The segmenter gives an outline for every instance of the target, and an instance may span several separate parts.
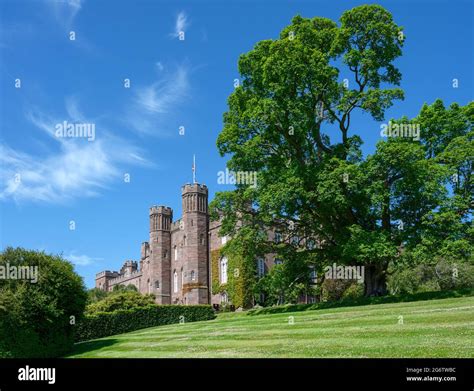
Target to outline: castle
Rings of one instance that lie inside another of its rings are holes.
[[[127,260],[119,271],[102,271],[96,275],[96,287],[103,290],[110,291],[117,285],[128,285],[133,284],[139,292],[155,294],[157,304],[219,304],[227,302],[227,294],[223,292],[214,295],[211,290],[212,282],[210,259],[211,252],[220,248],[226,243],[227,238],[217,235],[221,225],[219,221],[211,222],[208,210],[208,190],[207,185],[195,183],[183,185],[181,189],[183,216],[179,219],[173,221],[173,211],[170,207],[162,206],[152,206],[149,211],[149,241],[142,243],[140,262]],[[219,261],[217,272],[220,284],[227,284],[227,259],[223,256]],[[259,270],[266,271],[265,261],[271,261],[263,259],[258,261]]]

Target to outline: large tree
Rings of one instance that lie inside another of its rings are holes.
[[[375,121],[383,120],[386,110],[398,99],[403,99],[403,91],[397,88],[402,76],[393,61],[401,55],[404,38],[402,28],[394,22],[390,13],[379,5],[364,5],[342,13],[339,24],[325,18],[304,18],[297,16],[281,33],[279,39],[261,41],[248,53],[241,55],[238,64],[242,82],[228,98],[228,110],[224,115],[224,127],[216,142],[221,155],[231,155],[227,166],[234,171],[257,172],[257,186],[237,183],[235,191],[218,193],[211,206],[216,215],[224,215],[222,235],[231,234],[236,241],[223,252],[239,253],[242,265],[253,265],[257,255],[271,252],[295,267],[287,267],[286,281],[307,281],[301,275],[301,265],[312,266],[319,272],[326,263],[338,262],[366,265],[366,293],[384,292],[387,264],[406,246],[419,240],[422,217],[435,208],[446,195],[446,169],[433,160],[435,156],[463,172],[458,184],[466,193],[468,170],[462,157],[438,147],[435,128],[429,141],[397,140],[380,143],[374,156],[364,159],[361,150],[362,138],[351,129],[351,118],[356,111],[370,114]],[[465,145],[469,154],[469,140],[461,139],[465,134],[451,130],[441,145],[447,140]],[[266,231],[269,227],[279,231],[284,239],[280,244],[269,240]],[[304,246],[314,240],[317,246]]]

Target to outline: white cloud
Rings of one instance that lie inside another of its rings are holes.
[[[156,134],[160,133],[162,121],[166,115],[173,112],[178,104],[182,103],[189,95],[189,73],[186,67],[178,66],[175,72],[165,75],[159,80],[147,86],[139,87],[136,94],[135,99],[128,112],[127,117],[127,122],[132,128],[141,133],[150,134]]]
[[[0,145],[0,199],[12,199],[17,202],[27,201],[57,203],[62,203],[79,198],[96,196],[105,188],[115,181],[122,179],[124,171],[121,167],[125,164],[146,165],[151,165],[142,155],[142,151],[133,145],[96,124],[96,132],[99,136],[93,141],[88,141],[84,138],[56,138],[54,134],[54,124],[61,122],[36,110],[30,112],[27,116],[35,126],[44,131],[56,141],[54,150],[46,156],[36,156],[13,149],[6,145]],[[75,100],[70,100],[65,103],[70,116],[69,121],[86,120],[82,115]]]
[[[160,72],[164,70],[164,67],[162,63],[158,61],[158,62],[155,63],[155,65],[158,71],[160,71]]]
[[[70,252],[72,253],[68,255],[64,255],[63,257],[72,263],[77,266],[87,266],[92,264],[96,262],[97,261],[101,261],[104,259],[102,258],[97,258],[91,257],[87,255],[78,255],[73,253],[75,252]]]
[[[70,28],[82,7],[83,2],[80,0],[48,0],[47,3],[51,7],[55,17],[59,24],[66,28]]]
[[[183,11],[178,14],[175,24],[175,30],[173,34],[171,34],[175,37],[179,37],[179,36],[181,32],[185,32],[189,25],[188,20],[186,15]]]

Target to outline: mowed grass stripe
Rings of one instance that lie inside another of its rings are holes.
[[[170,358],[203,357],[418,357],[474,357],[473,339],[474,329],[474,297],[465,297],[428,301],[339,308],[311,311],[251,316],[242,313],[224,314],[212,321],[162,326],[109,337],[77,345],[75,357],[166,357]],[[398,324],[402,318],[404,324]]]

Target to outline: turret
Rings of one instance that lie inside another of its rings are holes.
[[[176,272],[180,288],[177,293],[173,291],[173,302],[177,299],[185,303],[205,304],[209,302],[208,275],[208,187],[203,184],[194,183],[182,185],[182,205],[183,213],[181,227],[184,236],[182,242],[183,255],[179,262],[173,265],[173,284]]]
[[[144,273],[144,281],[147,292],[155,294],[157,303],[162,304],[171,304],[170,289],[170,282],[171,276],[170,271],[171,235],[170,231],[173,216],[173,212],[171,208],[164,206],[152,206],[149,211],[150,221],[150,238],[148,245],[150,256],[149,262]],[[142,247],[146,255],[147,246]]]

